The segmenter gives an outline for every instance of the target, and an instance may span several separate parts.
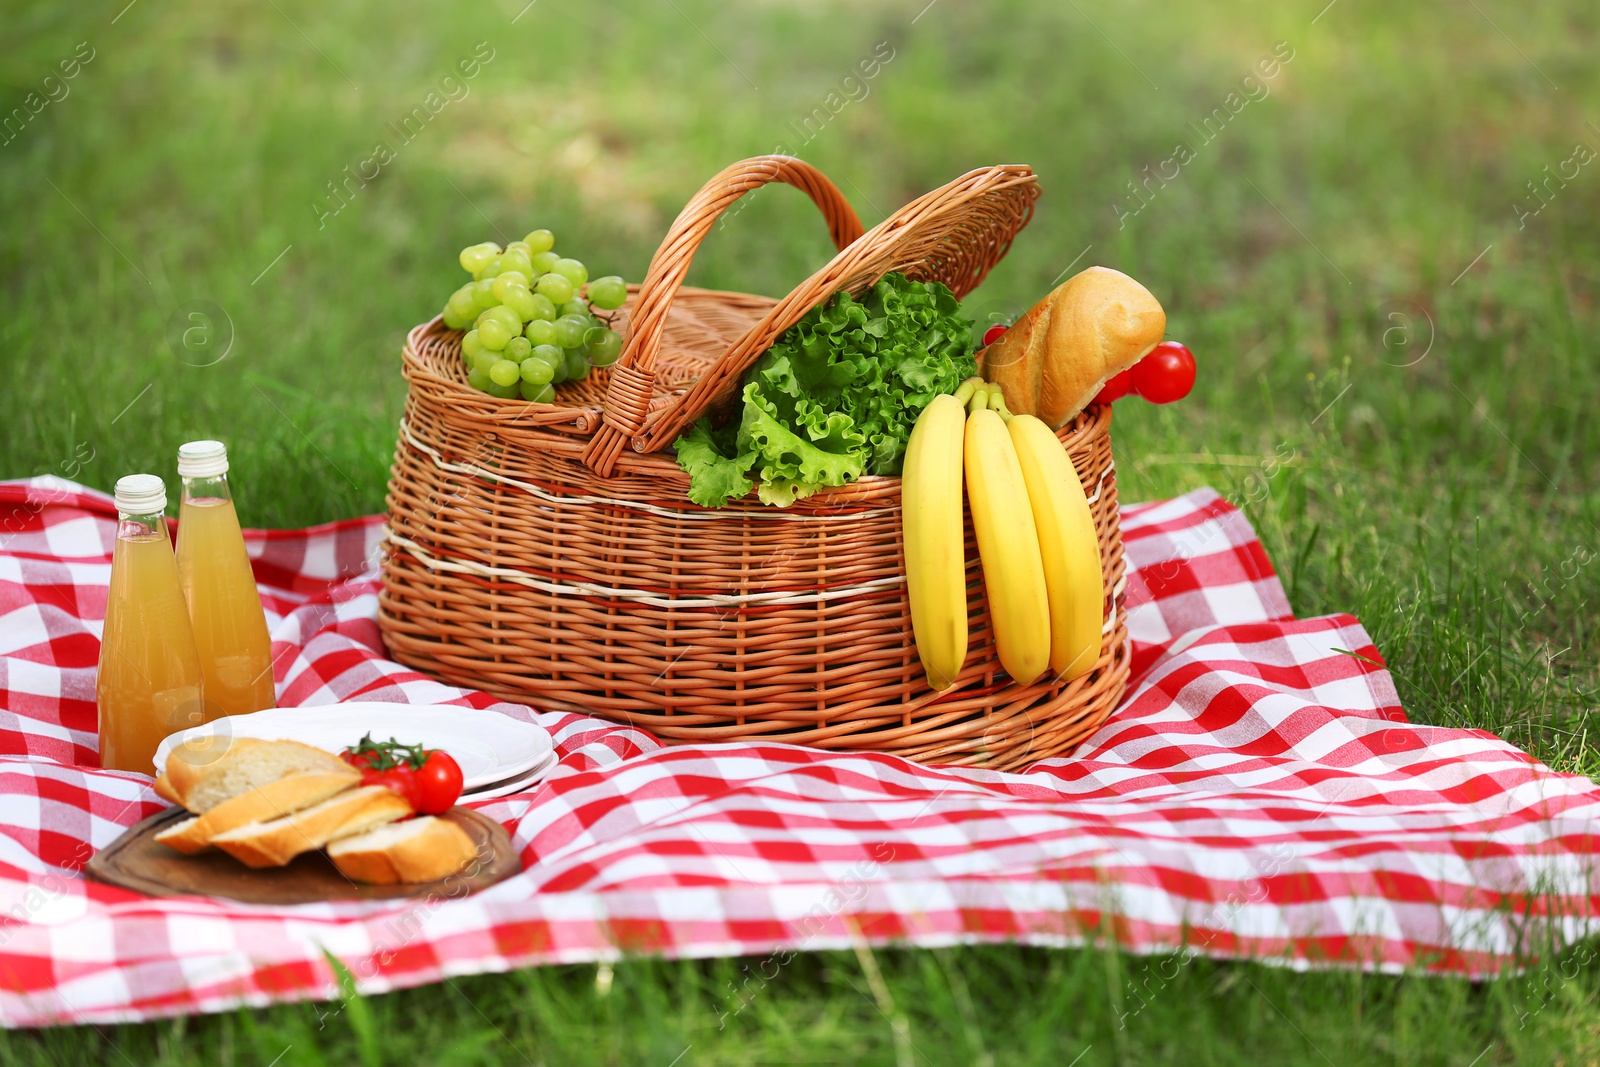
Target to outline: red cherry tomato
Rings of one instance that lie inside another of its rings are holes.
[[[1110,378],[1095,397],[1095,403],[1110,404],[1130,392],[1131,371],[1125,370]]]
[[[991,344],[998,340],[1007,331],[1008,327],[1003,324],[995,324],[986,329],[982,337],[982,344],[986,346]]]
[[[382,770],[371,768],[363,769],[361,785],[365,786],[376,785],[388,788],[407,800],[413,809],[417,811],[417,775],[411,766],[403,763],[397,766]]]
[[[437,815],[442,814],[455,804],[461,794],[463,782],[462,772],[455,760],[444,751],[434,750],[429,752],[423,764],[415,773],[415,796],[413,807],[420,814]]]
[[[1196,379],[1196,364],[1191,351],[1183,344],[1171,340],[1159,344],[1132,368],[1131,391],[1156,404],[1166,404],[1182,399],[1190,393]]]
[[[369,733],[358,744],[343,751],[342,758],[361,771],[362,786],[378,785],[388,788],[405,798],[415,813],[435,815],[444,813],[459,800],[463,785],[463,774],[457,762],[444,751],[423,749],[420,745],[405,745],[393,739],[382,742],[373,741]]]

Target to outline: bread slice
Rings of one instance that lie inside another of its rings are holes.
[[[186,809],[203,814],[222,803],[289,775],[315,772],[336,773],[349,767],[339,756],[300,742],[216,736],[175,746],[168,757],[165,773],[170,791]]]
[[[252,868],[282,866],[303,852],[316,849],[338,838],[362,833],[411,814],[410,804],[397,793],[382,786],[366,786],[340,793],[310,808],[273,820],[253,823],[213,836],[211,843]]]
[[[156,777],[153,787],[155,793],[170,804],[182,806],[181,799],[172,788],[170,780],[164,771]]]
[[[338,869],[352,880],[377,885],[432,882],[463,870],[474,860],[476,851],[468,834],[454,821],[423,815],[409,821],[392,823],[360,835],[344,838],[328,845],[327,853]]]
[[[358,785],[361,774],[353,767],[344,764],[341,770],[292,775],[267,784],[216,805],[203,815],[174,825],[156,835],[156,840],[186,854],[195,854],[208,848],[214,836],[254,823],[269,821],[305,809]]]

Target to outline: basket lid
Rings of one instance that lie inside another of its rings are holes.
[[[668,310],[686,275],[695,250],[724,209],[747,190],[774,178],[762,176],[775,171],[779,181],[827,181],[817,171],[793,157],[767,156],[733,165],[711,180],[682,211],[651,262],[621,357],[612,370],[600,426],[584,452],[584,461],[600,474],[608,474],[624,444],[641,453],[662,449],[713,404],[731,398],[745,372],[780,335],[813,308],[842,289],[858,294],[896,270],[914,279],[941,281],[963,298],[1007,252],[1014,237],[1030,220],[1039,191],[1035,174],[1025,165],[999,165],[974,171],[911,202],[839,251],[835,258],[792,291],[740,337],[693,385],[664,405],[656,405],[657,361]],[[842,199],[830,182],[826,187]]]

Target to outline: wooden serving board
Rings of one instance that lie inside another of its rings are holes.
[[[282,868],[252,869],[215,848],[190,857],[157,842],[154,835],[190,814],[181,808],[172,808],[140,821],[87,861],[86,872],[95,879],[152,896],[196,895],[221,897],[253,904],[294,904],[335,900],[371,900],[436,896],[459,898],[486,888],[520,871],[520,861],[503,826],[478,812],[457,806],[440,816],[461,825],[473,842],[478,857],[461,872],[430,883],[382,886],[351,882],[320,850],[304,853]]]

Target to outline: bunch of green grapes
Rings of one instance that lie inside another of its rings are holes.
[[[622,277],[610,276],[590,280],[584,263],[554,253],[554,236],[542,228],[503,248],[490,241],[461,250],[459,262],[474,278],[451,295],[441,316],[446,327],[465,330],[461,348],[471,386],[498,397],[549,403],[553,399],[555,384],[585,378],[592,368],[610,367],[620,355],[623,339],[590,309],[613,310],[624,304],[628,292]]]

